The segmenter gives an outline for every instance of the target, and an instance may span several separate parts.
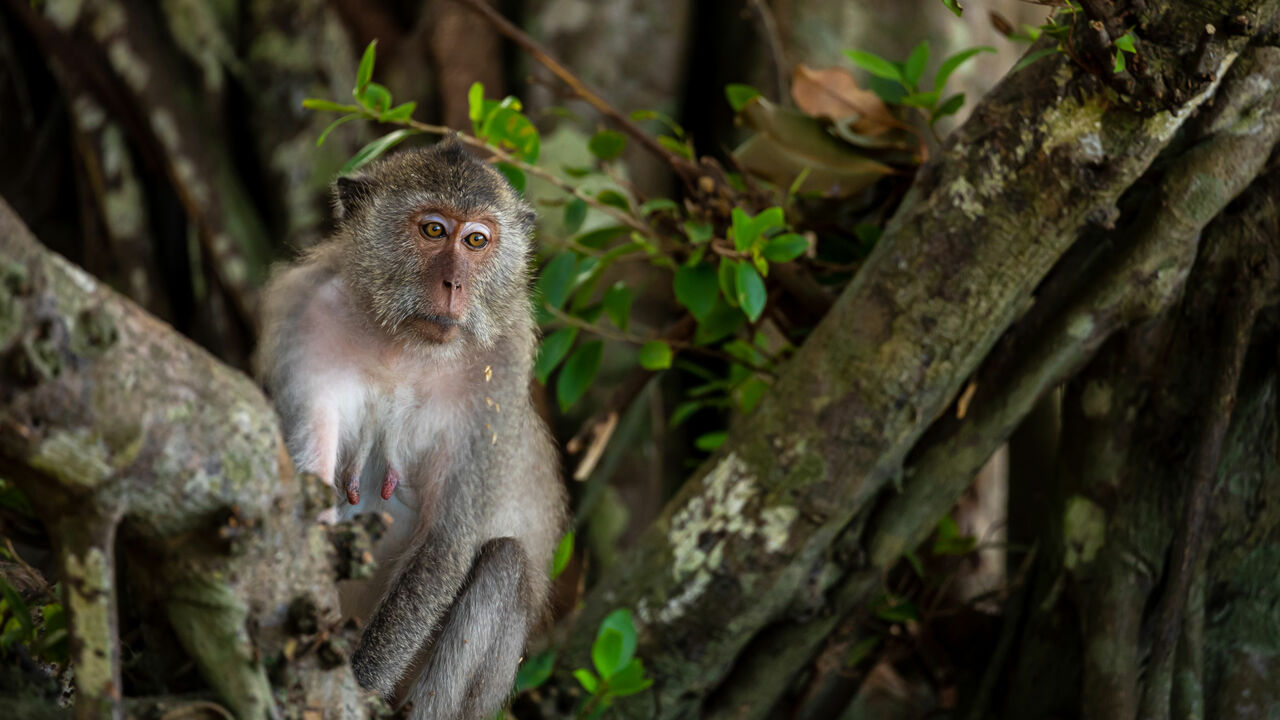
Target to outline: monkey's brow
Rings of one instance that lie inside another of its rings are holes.
[[[486,224],[492,228],[499,228],[500,224],[497,218],[490,212],[477,210],[465,211],[446,206],[428,205],[417,211],[415,215],[437,214],[448,218],[458,223],[479,222]]]

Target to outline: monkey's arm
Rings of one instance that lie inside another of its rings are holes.
[[[425,536],[415,542],[416,549],[407,557],[380,601],[362,635],[360,644],[352,658],[352,666],[360,685],[390,699],[422,650],[436,634],[445,615],[464,584],[478,548],[476,535],[467,530],[475,521],[446,516],[437,518]]]

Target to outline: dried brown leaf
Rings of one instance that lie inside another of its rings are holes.
[[[807,114],[835,122],[852,117],[857,119],[849,126],[855,133],[872,136],[903,126],[880,98],[872,92],[859,87],[853,75],[843,68],[813,68],[800,64],[796,68],[792,82],[792,95],[797,107]]]

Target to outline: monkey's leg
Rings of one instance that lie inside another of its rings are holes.
[[[530,617],[528,593],[525,578],[528,563],[523,547],[513,537],[487,541],[482,547],[465,586],[447,615],[443,627],[432,645],[425,667],[407,697],[413,704],[415,719],[478,720],[490,718],[509,698],[520,657],[523,651]]]

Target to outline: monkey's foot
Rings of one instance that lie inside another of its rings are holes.
[[[386,500],[390,499],[394,490],[398,485],[400,481],[400,477],[393,468],[388,467],[387,472],[382,485],[381,492],[382,499]]]

